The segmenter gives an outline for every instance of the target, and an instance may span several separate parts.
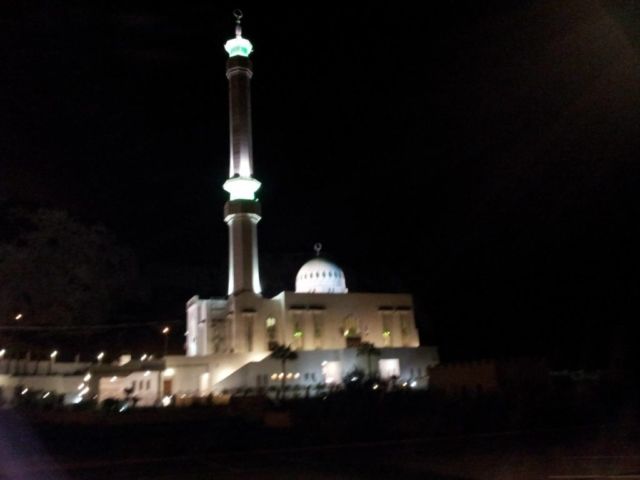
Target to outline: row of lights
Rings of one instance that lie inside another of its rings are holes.
[[[153,360],[153,355],[142,354],[141,361]],[[105,356],[105,352],[102,352],[96,356],[97,360],[101,363]],[[58,355],[59,352],[56,350],[50,354],[50,359],[55,360]],[[5,355],[6,355],[7,351],[6,349],[2,349],[1,351],[0,349],[0,360],[3,360]]]
[[[166,327],[162,330],[162,334],[165,335],[165,354],[166,356],[166,341],[169,337],[166,337],[170,332],[170,327]],[[105,356],[105,352],[101,352],[97,357],[98,361],[101,362]],[[2,349],[0,352],[0,359],[2,359],[6,353],[6,349]],[[19,313],[15,318],[16,322],[23,318],[23,314]],[[145,354],[140,360],[145,361],[147,359],[151,359],[152,357]],[[52,360],[57,356],[58,352],[54,351],[51,355]]]
[[[284,377],[284,373],[279,373],[281,374],[274,373],[271,377],[272,380],[276,380],[278,379],[282,380]],[[300,373],[296,373],[295,375],[291,373],[290,373],[285,377],[288,379],[299,379],[301,375]]]

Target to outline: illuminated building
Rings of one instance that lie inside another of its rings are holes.
[[[260,182],[253,177],[253,159],[251,114],[252,44],[241,35],[240,15],[237,11],[236,37],[224,45],[228,53],[227,72],[229,87],[230,142],[230,175],[223,188],[230,194],[224,209],[224,218],[229,230],[229,280],[228,295],[222,298],[202,299],[195,295],[187,304],[186,357],[169,357],[167,363],[175,372],[169,394],[178,391],[217,392],[223,388],[246,387],[267,387],[279,377],[276,361],[268,358],[271,350],[277,344],[290,345],[298,354],[298,359],[291,367],[300,377],[291,379],[304,383],[342,380],[342,376],[361,364],[356,354],[357,347],[362,341],[374,344],[382,352],[374,368],[382,375],[420,379],[421,386],[425,384],[427,367],[437,364],[438,356],[435,347],[421,347],[415,321],[412,295],[406,294],[349,293],[343,270],[320,255],[321,245],[316,245],[316,256],[303,265],[297,274],[295,291],[285,291],[272,298],[262,297],[258,261],[258,244],[257,225],[261,218],[261,207],[257,197]]]

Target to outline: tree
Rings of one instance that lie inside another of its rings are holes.
[[[297,352],[293,351],[290,345],[286,346],[282,344],[278,344],[274,349],[271,355],[271,358],[281,361],[282,368],[281,375],[282,375],[281,388],[281,395],[285,396],[284,395],[285,390],[286,386],[286,378],[287,374],[286,369],[286,365],[287,361],[292,360],[296,360],[298,356]]]
[[[28,325],[46,325],[103,324],[122,305],[140,300],[141,294],[136,256],[131,249],[118,243],[114,235],[105,228],[97,225],[88,226],[71,217],[67,212],[47,209],[32,210],[15,208],[0,210],[0,226],[5,230],[0,237],[0,324],[13,322],[18,314],[22,314],[21,323]]]
[[[362,342],[358,347],[357,356],[362,356],[366,355],[367,359],[367,364],[368,368],[367,372],[370,380],[372,378],[371,359],[372,356],[381,356],[381,351],[377,348],[376,348],[374,344],[369,342]]]

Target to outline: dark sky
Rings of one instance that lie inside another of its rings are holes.
[[[259,225],[259,244],[265,270],[281,262],[287,277],[264,273],[266,291],[281,285],[293,290],[295,270],[312,255],[315,242],[345,270],[351,291],[406,291],[414,294],[423,343],[441,345],[443,354],[453,358],[571,351],[572,358],[596,357],[609,349],[609,333],[635,316],[638,289],[640,98],[638,61],[640,10],[633,2],[584,0],[521,2],[483,2],[470,10],[466,2],[453,2],[447,7],[409,9],[368,5],[363,9],[326,4],[287,8],[265,4],[259,7],[210,1],[60,1],[6,2],[0,11],[0,197],[10,201],[26,201],[69,210],[89,222],[102,222],[135,248],[145,270],[185,280],[194,295],[224,295],[225,277],[220,291],[199,290],[189,268],[225,269],[227,258],[227,228],[221,217],[226,194],[221,187],[228,173],[228,125],[224,43],[234,32],[233,8],[244,8],[244,34],[254,43],[253,116],[255,175],[262,183],[263,219]],[[175,298],[177,312],[188,298]]]

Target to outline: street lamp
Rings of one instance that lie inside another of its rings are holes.
[[[164,336],[164,357],[166,358],[168,351],[168,342],[170,329],[169,327],[165,327],[162,331],[162,333]]]
[[[20,320],[24,317],[23,316],[22,314],[18,314],[15,318],[16,321]]]
[[[55,351],[51,353],[50,357],[49,370],[49,374],[52,374],[53,367],[53,363],[54,363],[58,354],[58,351]]]
[[[101,364],[104,357],[105,356],[104,352],[101,352],[97,357],[98,363],[100,363]]]
[[[4,361],[4,357],[7,352],[6,353],[6,349],[2,349],[1,351],[0,349],[0,362],[2,362]],[[5,373],[9,374],[10,364],[10,359],[9,362],[7,364]]]

